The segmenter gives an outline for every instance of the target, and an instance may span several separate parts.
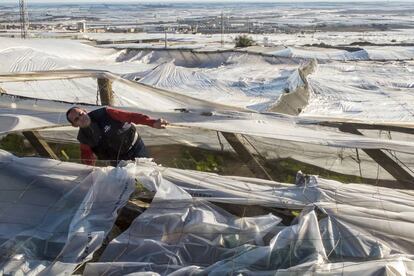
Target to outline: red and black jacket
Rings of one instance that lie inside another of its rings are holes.
[[[147,116],[142,114],[124,111],[108,107],[104,107],[88,113],[88,114],[91,119],[91,125],[85,128],[80,128],[77,138],[80,143],[82,163],[92,165],[95,161],[95,155],[98,159],[105,160],[121,160],[131,147],[134,140],[136,129],[132,123],[153,126],[155,120],[150,118]]]

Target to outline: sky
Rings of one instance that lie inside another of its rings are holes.
[[[26,0],[26,4],[35,3],[119,3],[123,2],[134,3],[168,3],[191,2],[199,3],[206,2],[220,2],[224,3],[249,2],[288,2],[292,3],[297,2],[297,3],[304,2],[382,2],[414,2],[414,0],[362,0],[301,0],[220,0],[222,1],[216,0],[202,0],[204,1],[196,0],[163,0],[159,1],[141,0],[122,0],[118,1],[114,0]],[[18,0],[13,1],[11,0],[0,0],[0,4],[3,3],[18,3]]]

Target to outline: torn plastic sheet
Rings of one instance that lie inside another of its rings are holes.
[[[134,188],[134,179],[130,172],[120,168],[94,168],[87,166],[40,158],[18,158],[4,151],[0,151],[0,250],[0,268],[2,273],[9,274],[55,275],[62,274],[71,274],[78,265],[90,259],[95,251],[100,248],[105,237],[111,229],[117,216],[117,211],[125,205]]]
[[[232,150],[224,137],[220,137],[220,132],[240,133],[253,146],[252,150],[268,160],[289,158],[338,173],[373,179],[393,180],[396,179],[360,149],[380,149],[403,167],[407,166],[409,170],[413,170],[413,164],[414,144],[409,136],[388,132],[388,137],[380,135],[381,131],[369,131],[370,137],[365,131],[363,136],[340,132],[335,128],[318,126],[326,122],[338,124],[347,123],[360,123],[369,124],[374,122],[360,121],[348,118],[339,119],[323,117],[297,117],[273,113],[260,114],[196,99],[137,84],[126,80],[117,79],[114,75],[107,73],[107,77],[122,85],[123,89],[117,90],[116,98],[125,100],[116,103],[119,108],[130,111],[143,113],[155,118],[163,117],[170,122],[169,127],[161,131],[144,126],[140,132],[146,145],[150,145],[149,141],[162,145],[176,144],[225,150]],[[76,128],[71,131],[62,130],[55,132],[55,127],[68,124],[65,113],[73,104],[48,100],[32,99],[0,93],[0,135],[12,132],[46,129],[55,133],[53,135],[42,133],[43,137],[57,139],[59,143],[70,141],[76,142]],[[380,123],[391,128],[398,127],[413,128],[413,124],[408,121],[381,121]],[[86,110],[93,110],[101,106],[82,105]],[[31,91],[30,84],[27,91],[31,96],[36,96],[36,91]],[[93,103],[97,103],[95,90],[93,90]],[[77,71],[63,75],[75,77]],[[87,72],[81,70],[77,73],[85,76]],[[43,77],[52,77],[44,73]],[[26,81],[26,85],[34,81]],[[79,99],[73,101],[79,103]]]
[[[340,148],[384,149],[411,154],[414,154],[414,143],[410,141],[381,139],[343,133],[327,128],[311,125],[309,121],[303,124],[303,119],[299,120],[295,117],[276,113],[263,114],[226,109],[217,105],[199,102],[193,99],[168,98],[163,95],[155,95],[159,97],[147,106],[143,104],[132,107],[122,107],[123,110],[143,113],[155,118],[165,118],[170,122],[172,127],[186,127],[196,131],[200,129],[214,131],[236,133],[278,140],[305,143]],[[49,127],[53,124],[60,126],[67,123],[65,113],[72,104],[59,103],[59,109],[55,108],[55,102],[51,101],[14,98],[7,95],[1,95],[0,110],[0,121],[5,123],[0,128],[0,134],[16,131],[27,130],[23,128],[14,128],[16,120],[23,120],[19,115],[29,115],[48,122],[49,124],[34,125],[30,128],[42,127],[41,128]],[[152,107],[163,104],[166,99],[177,106],[191,106],[197,104],[190,111],[185,108],[183,112],[177,109],[166,109],[156,112],[152,111]],[[93,106],[84,106],[88,111],[101,107]]]
[[[413,192],[359,185],[347,184],[311,177],[298,176],[298,186],[254,179],[225,177],[212,174],[162,168],[153,164],[140,162],[126,166],[136,171],[136,177],[147,188],[156,190],[155,197],[149,208],[133,222],[130,228],[109,244],[98,263],[87,263],[85,275],[99,275],[103,274],[117,275],[151,271],[159,274],[184,275],[195,273],[217,275],[233,274],[254,275],[273,275],[279,273],[288,275],[292,273],[330,275],[341,273],[360,275],[375,275],[389,269],[405,275],[413,272],[414,264],[411,252],[414,247],[414,222],[411,215],[414,210]],[[268,214],[252,217],[237,217],[214,205],[214,201],[248,205],[265,205],[290,209],[300,208],[302,213],[289,225],[283,225],[279,216]],[[209,193],[208,197],[193,197],[186,191],[193,192],[196,187],[199,193]]]
[[[393,189],[361,184],[344,184],[333,180],[329,180],[312,176],[303,181],[303,176],[298,177],[297,182],[302,181],[304,185],[293,185],[258,179],[239,177],[224,177],[216,174],[159,167],[155,170],[162,171],[163,178],[181,187],[195,197],[203,197],[212,202],[216,202],[246,205],[256,205],[288,209],[303,209],[311,207],[319,210],[322,216],[319,222],[321,226],[325,228],[334,227],[337,234],[342,231],[343,235],[335,235],[335,245],[342,236],[358,236],[367,237],[367,244],[373,244],[372,240],[379,237],[388,244],[382,248],[382,252],[397,248],[403,253],[411,254],[414,243],[414,219],[410,215],[414,210],[414,191]],[[364,253],[352,254],[356,257],[365,256],[372,254],[361,249]],[[154,189],[156,186],[148,182],[143,182],[150,189]],[[148,168],[152,165],[147,163]]]
[[[282,269],[264,272],[254,272],[243,270],[239,275],[281,275],[285,276],[296,275],[350,275],[354,276],[367,275],[411,275],[411,272],[414,271],[414,262],[409,258],[402,256],[395,256],[395,257],[382,260],[377,260],[358,263],[345,262],[325,264],[320,264],[317,268],[309,269],[309,265],[297,266],[293,269]],[[175,265],[157,265],[152,263],[132,262],[119,262],[116,266],[110,267],[104,263],[100,263],[88,264],[89,268],[93,267],[94,270],[92,275],[149,275],[170,275],[174,276],[181,275],[206,275],[200,267],[194,266],[189,266],[181,268]],[[140,273],[135,274],[133,273],[140,270]]]

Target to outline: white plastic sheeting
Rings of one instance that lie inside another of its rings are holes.
[[[181,66],[177,66],[175,60],[161,64],[149,72],[144,73],[138,82],[140,82],[160,88],[174,91],[178,93],[219,103],[224,103],[235,106],[244,107],[255,110],[262,111],[266,110],[275,103],[281,94],[288,89],[291,91],[295,90],[298,86],[303,84],[297,72],[299,65],[293,62],[285,61],[257,56],[249,56],[249,54],[232,53],[225,61],[224,59],[219,67],[209,68],[188,68]],[[210,54],[209,59],[218,54]],[[246,64],[254,64],[254,66],[246,66]],[[135,77],[131,73],[128,78]],[[196,55],[194,52],[190,55]],[[197,54],[198,57],[203,54]]]
[[[125,55],[121,55],[118,60],[125,62],[136,62],[146,64],[159,64],[152,70],[138,75],[140,82],[189,95],[193,93],[198,93],[200,97],[214,101],[218,101],[215,97],[221,97],[238,92],[247,96],[266,97],[277,96],[286,88],[290,86],[291,90],[295,89],[297,85],[288,79],[294,79],[295,73],[304,60],[302,59],[266,56],[255,53],[239,51],[221,51],[201,52],[181,50],[158,51],[142,49],[144,50],[130,50]],[[129,74],[127,78],[132,78],[134,74]],[[223,103],[232,103],[231,99]],[[220,96],[216,93],[221,91]]]
[[[125,205],[134,188],[133,171],[127,171],[121,168],[95,168],[82,165],[40,158],[18,158],[4,151],[0,151],[0,270],[3,275],[70,275],[78,265],[90,259],[95,251],[100,248],[104,239],[111,229],[117,216],[117,211]]]
[[[153,164],[137,162],[126,167],[135,171],[137,179],[147,188],[156,191],[155,197],[148,209],[133,222],[130,228],[110,243],[97,263],[87,263],[85,275],[122,275],[143,272],[154,272],[159,274],[186,275],[194,273],[214,275],[233,274],[251,275],[297,274],[335,275],[339,274],[356,275],[375,275],[390,270],[401,275],[411,275],[414,270],[414,256],[410,255],[414,244],[414,222],[411,214],[414,210],[414,192],[381,188],[363,185],[342,184],[338,182],[298,175],[296,186],[254,179],[225,177],[204,173],[162,168]],[[211,203],[215,201],[229,203],[249,205],[264,205],[273,207],[303,210],[290,226],[284,225],[278,215],[268,214],[252,217],[237,217]],[[197,194],[194,198],[190,193]]]
[[[55,125],[48,121],[36,117],[24,115],[19,115],[17,116],[13,114],[4,114],[0,115],[0,133],[5,133],[11,131],[26,130],[31,129],[35,126],[38,128],[47,127],[49,126],[52,127]]]
[[[102,49],[83,44],[79,41],[44,40],[40,39],[27,40],[0,38],[0,73],[82,68],[85,69],[106,70],[132,80],[140,81],[145,84],[216,103],[260,111],[269,110],[277,101],[281,94],[303,86],[303,81],[298,74],[298,70],[307,60],[316,59],[320,61],[317,71],[307,77],[312,91],[309,105],[303,111],[303,116],[334,116],[338,118],[351,118],[381,122],[388,121],[412,121],[413,115],[411,101],[413,86],[412,80],[414,47],[367,47],[360,51],[350,52],[345,50],[316,48],[298,48],[292,47],[281,50],[267,52],[266,48],[258,49],[259,53],[236,51],[215,51],[207,52],[184,50],[160,50],[152,49],[130,50],[116,50]],[[9,94],[44,99],[94,104],[98,102],[96,95],[96,81],[89,79],[67,79],[63,80],[33,81],[26,83],[17,82],[1,83],[0,87]],[[146,103],[136,95],[137,91],[118,82],[112,87],[116,94],[116,106],[128,106]]]
[[[319,64],[316,69],[315,72],[308,76],[308,81],[310,89],[310,97],[308,105],[304,108],[300,116],[321,116],[356,119],[362,119],[367,121],[376,122],[390,121],[397,122],[413,122],[414,118],[414,82],[412,76],[414,69],[414,62],[389,62],[385,63],[365,62],[337,62],[339,63]]]
[[[120,52],[110,49],[103,49],[84,44],[79,41],[64,39],[65,40],[55,39],[27,39],[29,40],[5,38],[0,38],[0,55],[2,59],[2,63],[0,66],[0,72],[24,72],[39,71],[63,69],[74,68],[102,69],[102,66],[106,66],[118,56]]]
[[[137,102],[133,102],[127,107],[121,106],[126,110],[140,112],[156,118],[163,117],[176,126],[186,127],[190,128],[237,133],[273,139],[284,140],[336,147],[357,148],[376,148],[394,150],[399,152],[414,153],[414,142],[408,141],[377,139],[343,133],[327,128],[316,127],[310,124],[316,123],[317,119],[302,120],[291,116],[274,113],[261,114],[247,111],[192,98],[146,87],[142,87],[138,84],[130,83],[125,80],[119,81],[133,91],[140,92],[135,94]],[[65,121],[65,112],[70,105],[61,103],[61,115],[56,116],[56,107],[50,106],[53,101],[46,101],[15,98],[5,95],[1,95],[2,99],[0,113],[6,116],[14,116],[30,114],[35,117],[50,121],[56,124]],[[6,127],[4,132],[13,131],[13,127]],[[96,109],[92,105],[89,109]],[[53,113],[48,112],[49,107]],[[123,100],[128,101],[120,96]]]
[[[390,46],[367,46],[361,47],[355,46],[355,51],[349,51],[340,49],[330,48],[304,47],[288,47],[284,49],[271,52],[269,54],[280,57],[300,58],[307,59],[316,59],[319,61],[380,61],[407,60],[411,60],[414,56],[414,47],[406,46],[407,47],[397,46],[394,47]]]
[[[143,83],[218,103],[223,103],[239,107],[248,107],[255,110],[267,110],[287,88],[295,89],[299,82],[295,73],[300,65],[301,59],[290,59],[271,57],[264,57],[259,55],[240,52],[195,52],[183,50],[148,50],[134,51],[102,49],[83,44],[79,41],[67,41],[44,39],[27,40],[0,38],[0,58],[4,61],[0,65],[0,72],[25,72],[80,68],[84,69],[107,70],[130,79],[140,79]],[[49,99],[77,102],[81,101],[91,103],[96,101],[96,84],[87,79],[77,80],[50,80],[46,82],[32,82],[29,89],[25,83],[7,83],[0,86],[10,94],[26,96],[30,93],[36,98]],[[123,91],[125,87],[114,87],[114,91]]]
[[[357,153],[355,148],[368,148],[392,150],[398,151],[394,155],[412,170],[412,155],[401,156],[402,152],[412,154],[414,150],[414,146],[409,137],[393,136],[393,141],[386,137],[369,137],[342,133],[331,128],[322,128],[314,125],[319,119],[293,117],[279,114],[261,114],[235,110],[231,111],[228,107],[193,99],[180,95],[163,94],[163,91],[143,87],[142,93],[138,93],[138,99],[146,104],[122,109],[144,113],[156,118],[164,116],[172,125],[165,130],[161,130],[144,127],[140,128],[140,132],[148,145],[180,144],[192,146],[200,146],[210,149],[220,149],[231,150],[224,138],[217,133],[221,131],[239,133],[244,134],[264,158],[268,159],[291,158],[326,169],[346,174],[362,176],[367,178],[392,179],[385,171],[381,170],[375,162],[361,152]],[[4,134],[9,132],[50,127],[66,124],[65,111],[72,105],[50,101],[25,99],[5,95],[1,95],[0,110],[0,133]],[[65,141],[75,141],[75,132],[63,130],[52,135],[53,140],[60,136]],[[97,106],[84,106],[92,111]],[[179,108],[185,108],[184,112],[180,112]]]

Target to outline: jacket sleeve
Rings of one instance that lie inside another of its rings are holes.
[[[142,114],[133,112],[129,112],[121,110],[108,107],[106,109],[108,114],[112,119],[117,120],[121,122],[125,122],[144,125],[151,126],[151,128],[156,120],[149,117],[149,116]]]
[[[95,165],[96,160],[96,156],[94,154],[92,150],[88,145],[80,143],[81,158],[81,162],[86,165]]]

